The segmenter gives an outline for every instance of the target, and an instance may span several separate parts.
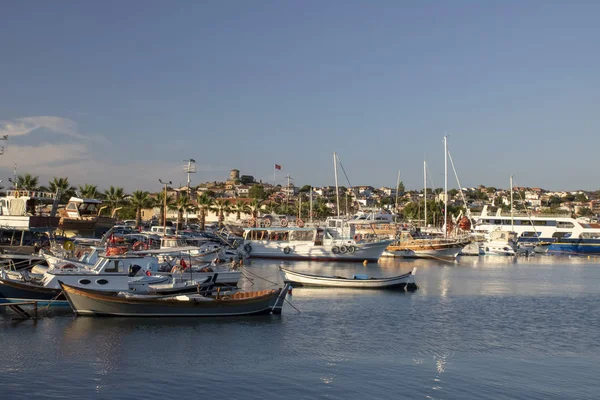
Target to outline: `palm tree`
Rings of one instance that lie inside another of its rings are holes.
[[[67,177],[63,178],[53,177],[53,181],[49,181],[48,187],[40,187],[41,190],[47,191],[53,193],[57,193],[57,191],[60,191],[60,199],[59,199],[61,203],[66,203],[71,197],[75,195],[76,188],[70,185]]]
[[[214,201],[213,205],[210,209],[215,212],[218,213],[218,217],[219,227],[222,228],[224,224],[223,224],[225,216],[226,213],[227,215],[230,211],[230,207],[231,207],[229,200],[225,199],[218,199]]]
[[[98,190],[96,185],[86,184],[83,186],[78,186],[79,191],[79,195],[84,198],[97,199],[101,197],[102,195]]]
[[[247,211],[252,217],[253,225],[253,227],[256,227],[257,220],[261,209],[261,201],[257,199],[253,199],[251,202],[246,205]]]
[[[249,212],[247,204],[243,202],[236,202],[238,203],[232,205],[230,208],[231,212],[235,212],[236,214],[236,220],[240,221],[241,217],[241,214],[248,214]]]
[[[266,212],[269,213],[276,213],[279,206],[279,204],[272,201],[270,201],[270,202],[266,204]]]
[[[161,190],[157,195],[153,202],[153,206],[159,208],[160,212],[159,213],[159,224],[163,224],[165,216],[165,208],[164,210],[165,202],[165,192]],[[174,200],[173,196],[166,194],[166,203],[167,209],[173,209]]]
[[[199,212],[200,229],[203,230],[205,229],[206,213],[213,207],[214,199],[206,194],[202,194],[197,200],[197,208]]]
[[[177,229],[179,229],[180,224],[183,217],[183,213],[187,211],[191,211],[193,208],[193,204],[190,199],[186,194],[181,194],[172,207],[178,212],[177,219]]]
[[[16,181],[16,183],[17,189],[30,190],[36,190],[38,187],[39,180],[39,176],[34,176],[28,173],[24,174],[26,175],[18,175]]]
[[[144,208],[150,207],[152,202],[149,196],[149,192],[145,191],[138,190],[133,192],[131,197],[129,201],[132,206],[136,208],[136,227],[140,226],[141,222],[141,210]]]
[[[111,215],[114,210],[120,205],[124,203],[125,194],[124,193],[124,189],[121,187],[116,187],[110,186],[110,189],[105,190],[104,195],[107,202],[111,210]]]

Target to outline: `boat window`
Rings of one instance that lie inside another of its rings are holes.
[[[104,285],[108,283],[108,280],[104,279],[100,279],[95,282],[100,285]]]
[[[264,230],[254,230],[256,231],[251,231],[251,240],[268,240],[269,236],[269,235],[268,231]]]
[[[545,226],[547,225],[547,221],[545,220],[535,220],[533,221],[532,221],[534,226]]]
[[[269,235],[269,236],[268,240],[275,241],[287,241],[288,239],[288,232],[286,231],[271,231]]]
[[[75,203],[69,203],[66,207],[67,210],[77,210],[77,207]]]
[[[111,273],[122,272],[123,268],[122,269],[123,264],[122,260],[110,260],[105,270],[105,272]]]
[[[575,225],[571,222],[565,221],[557,221],[557,227],[560,228],[573,228],[574,226]]]
[[[93,203],[83,203],[79,208],[81,215],[95,215],[97,211],[97,204]]]
[[[572,235],[568,232],[556,232],[552,234],[553,239],[554,238],[567,238],[571,236]]]
[[[584,232],[579,235],[579,238],[586,239],[599,239],[600,237],[600,232]]]
[[[538,234],[535,232],[530,231],[526,231],[521,234],[521,237],[525,238],[528,237],[538,237]]]
[[[290,236],[290,241],[312,241],[313,239],[313,231],[308,230],[310,231],[293,231]]]
[[[81,279],[80,278],[79,283],[83,285],[87,285],[91,283],[92,282],[88,279]]]

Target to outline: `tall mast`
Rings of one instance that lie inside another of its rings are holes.
[[[400,180],[400,171],[398,171],[398,175],[397,182],[396,190],[395,209],[395,213],[394,211],[395,217],[395,222],[397,223],[398,205],[399,190]]]
[[[310,190],[310,205],[309,220],[312,225],[313,219],[313,188],[311,185]]]
[[[510,202],[511,224],[511,230],[514,231],[514,224],[513,205],[513,177],[511,174],[510,179]]]
[[[447,147],[447,136],[444,136],[444,151],[445,173],[444,192],[444,226],[443,224],[444,230],[444,237],[447,237],[447,230],[448,232],[447,225],[448,218],[447,209],[447,185],[448,185],[447,156],[448,152]]]
[[[427,227],[427,164],[425,160],[424,163],[424,226]]]
[[[340,216],[339,194],[338,184],[337,167],[337,155],[334,151],[333,156],[334,154],[334,170],[335,178],[336,194],[337,214],[338,219]]]

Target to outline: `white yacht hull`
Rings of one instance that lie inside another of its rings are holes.
[[[253,258],[264,258],[286,260],[306,260],[329,261],[377,261],[380,257],[391,241],[385,241],[370,243],[340,242],[325,243],[322,245],[316,245],[312,242],[279,242],[257,241],[246,241],[243,247],[247,255]],[[248,245],[250,245],[250,251],[246,250]]]

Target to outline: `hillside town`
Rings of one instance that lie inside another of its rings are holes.
[[[233,168],[227,180],[202,183],[196,186],[176,188],[167,187],[167,198],[179,199],[183,195],[188,197],[191,204],[188,211],[188,220],[198,220],[198,201],[206,202],[206,198],[226,201],[230,207],[226,210],[225,220],[232,220],[249,218],[249,212],[244,211],[243,207],[258,199],[262,213],[276,213],[288,215],[296,215],[302,218],[309,217],[311,198],[313,203],[312,214],[314,218],[321,219],[337,213],[336,186],[313,187],[309,185],[297,186],[292,183],[281,185],[258,181],[251,175],[241,175],[239,170]],[[364,185],[353,187],[339,186],[340,214],[350,215],[362,210],[380,210],[398,215],[401,220],[422,222],[424,190],[407,190],[401,181],[397,187],[378,187]],[[591,217],[600,213],[600,191],[551,191],[540,188],[514,187],[513,192],[514,209],[518,212],[528,212],[534,215],[559,214],[582,217]],[[486,206],[495,213],[499,208],[505,212],[510,211],[510,189],[480,186],[448,190],[448,206],[451,213],[466,212],[465,204],[471,213],[477,214]],[[444,196],[443,188],[427,189],[427,200],[429,209],[433,211],[428,218],[428,224],[435,224],[435,209],[439,218],[443,209]],[[158,219],[160,212],[160,206],[143,209],[143,220]],[[214,222],[218,220],[218,212],[207,210],[206,222]],[[172,207],[167,213],[168,220],[176,220],[178,211]]]

